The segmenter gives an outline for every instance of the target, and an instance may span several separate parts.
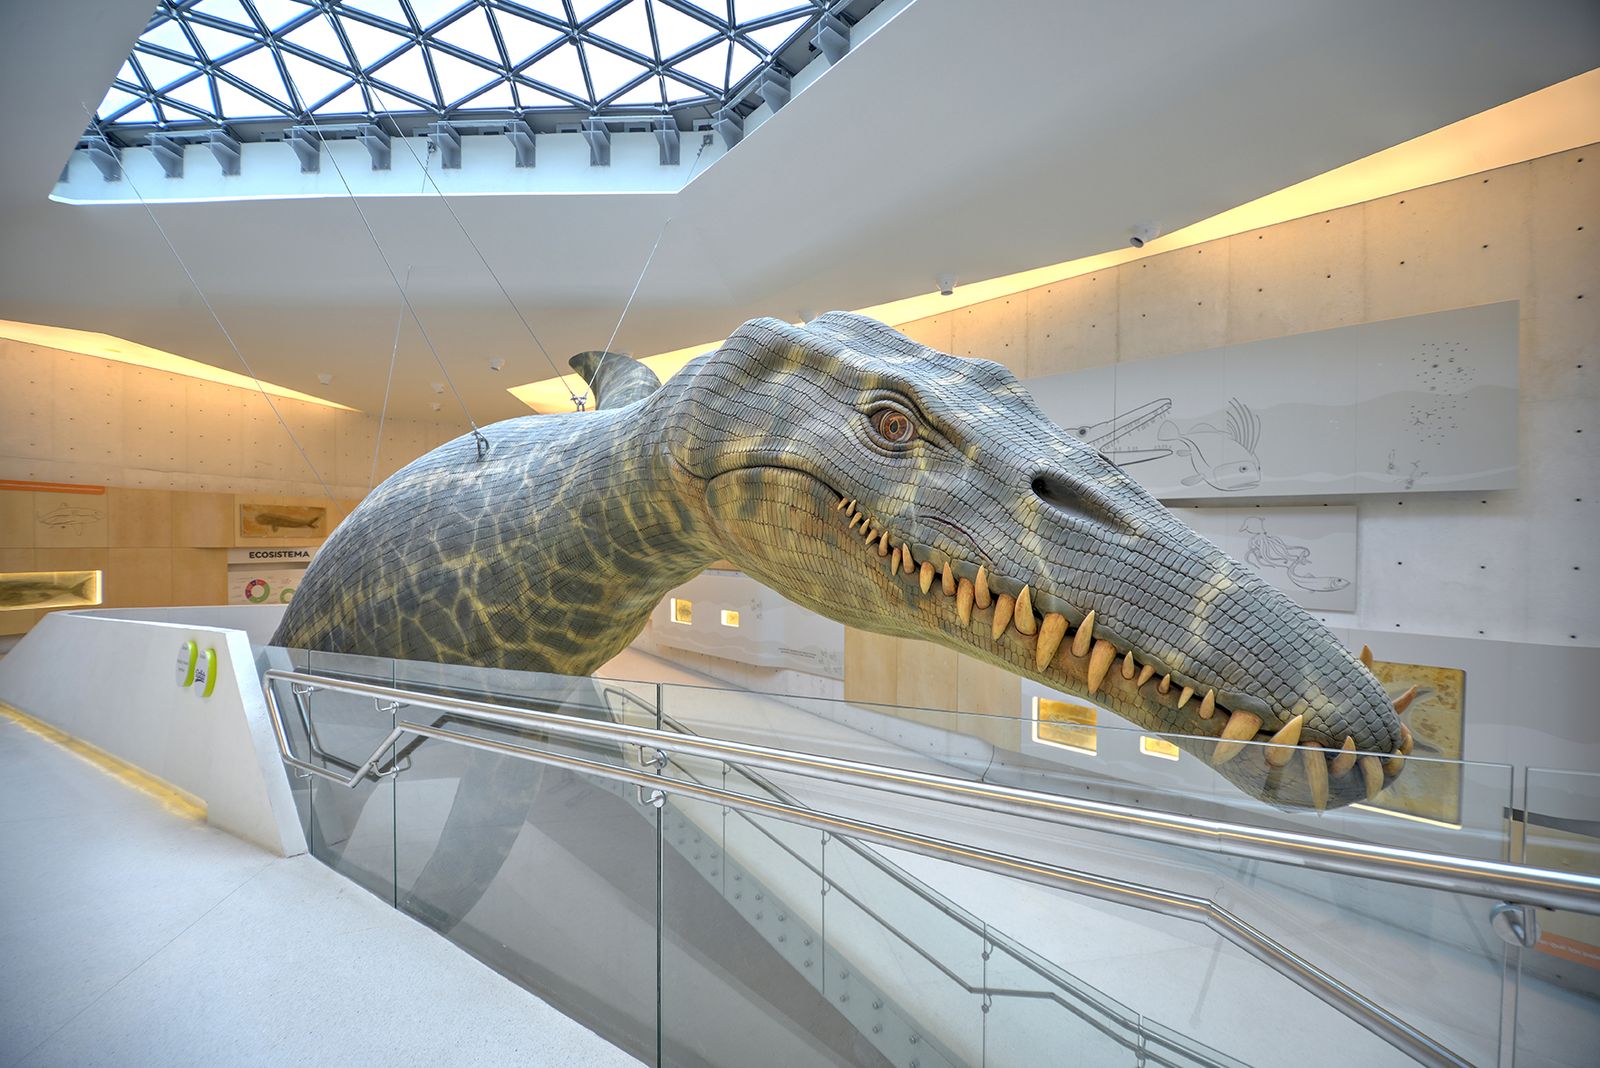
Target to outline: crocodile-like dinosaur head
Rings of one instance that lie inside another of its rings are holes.
[[[698,386],[673,416],[667,439],[686,493],[700,498],[714,547],[759,580],[822,615],[862,629],[935,641],[1063,691],[1088,697],[1147,729],[1194,736],[1187,746],[1247,792],[1280,805],[1321,807],[1371,797],[1400,767],[1411,740],[1378,680],[1321,624],[1250,570],[1192,531],[1108,459],[1048,420],[1016,378],[1000,364],[937,353],[864,316],[830,312],[799,329],[772,319],[751,321],[690,372]],[[1268,740],[1322,746],[1321,754],[1231,742]]]

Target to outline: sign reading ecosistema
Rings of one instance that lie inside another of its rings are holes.
[[[307,547],[229,549],[229,604],[287,603],[291,599],[315,550]]]

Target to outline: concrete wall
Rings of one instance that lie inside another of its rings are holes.
[[[1600,378],[1600,146],[1591,146],[1136,261],[901,326],[908,335],[947,352],[997,359],[1025,378],[1358,323],[1506,300],[1520,301],[1519,485],[1515,490],[1465,494],[1438,493],[1355,498],[1359,519],[1358,605],[1354,614],[1321,614],[1334,627],[1372,634],[1424,634],[1565,647],[1578,655],[1600,644],[1600,540],[1594,536],[1600,498]],[[930,645],[848,631],[845,692],[853,700],[1015,714],[1021,707],[1018,679]],[[1564,737],[1599,742],[1584,708],[1525,709],[1549,741],[1534,751],[1560,759]],[[994,724],[994,744],[1015,747],[1014,727]],[[1577,655],[1562,661],[1592,674],[1593,658]],[[1471,704],[1468,718],[1506,713]],[[1379,658],[1402,658],[1373,638]]]
[[[14,341],[0,341],[0,478],[171,490],[327,496],[262,396],[256,391]],[[359,498],[368,490],[379,419],[376,415],[276,397],[274,403],[336,498]],[[386,419],[376,475],[379,480],[434,446],[461,433],[457,422],[426,422]]]
[[[184,609],[172,610],[166,618],[120,619],[98,614],[60,613],[50,615],[0,662],[0,701],[126,761],[204,802],[210,823],[284,856],[305,851],[304,839],[270,724],[247,627],[259,632],[273,624],[281,609],[241,606],[207,613],[220,627],[170,621],[187,617]],[[211,697],[175,684],[175,661],[180,646],[188,639],[217,651],[218,677]]]

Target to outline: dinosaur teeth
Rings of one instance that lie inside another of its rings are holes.
[[[1097,693],[1116,657],[1116,648],[1108,641],[1101,639],[1095,643],[1089,661],[1087,676],[1089,693],[1093,695]]]
[[[959,580],[957,588],[956,603],[958,619],[964,627],[970,625],[975,593],[973,583],[964,578]]]
[[[1353,737],[1347,736],[1338,754],[1332,759],[1329,769],[1331,775],[1341,776],[1348,772],[1356,763],[1356,748]]]
[[[996,597],[994,614],[991,627],[991,639],[997,642],[1012,620],[1015,601],[1010,595],[1000,594]]]
[[[947,560],[942,571],[941,578],[941,584],[942,592],[947,596],[953,596],[956,591],[956,582],[951,562]]]
[[[1399,775],[1405,763],[1405,757],[1396,752],[1382,761],[1382,768],[1385,775],[1391,777]]]
[[[1372,651],[1368,645],[1364,644],[1359,654],[1359,658],[1364,667],[1371,671],[1374,660],[1374,656]]]
[[[857,524],[858,523],[863,521],[863,515],[858,513],[853,515],[850,521],[849,526],[850,529],[854,529]]]
[[[849,498],[841,498],[836,506],[836,510],[844,510],[849,503]]]
[[[1274,767],[1282,767],[1291,760],[1294,752],[1290,747],[1299,743],[1304,721],[1304,715],[1296,715],[1269,739],[1269,745],[1265,751],[1265,758],[1268,764]]]
[[[1202,701],[1198,714],[1202,719],[1209,720],[1214,715],[1216,707],[1215,691],[1212,689],[1208,689]]]
[[[974,598],[976,606],[981,609],[990,607],[992,600],[986,567],[980,564],[977,573],[974,585]]]
[[[1369,754],[1360,757],[1358,762],[1363,776],[1367,800],[1374,800],[1384,787],[1383,769],[1379,757]]]
[[[1086,615],[1075,633],[1071,651],[1072,655],[1076,657],[1086,656],[1090,652],[1095,621],[1095,613],[1092,609]]]
[[[1414,685],[1399,697],[1394,700],[1393,705],[1397,714],[1403,714],[1415,698],[1419,689]]]
[[[1065,636],[1067,628],[1067,619],[1059,613],[1047,613],[1038,632],[1035,654],[1036,671],[1042,672],[1054,656]]]
[[[1177,706],[1178,709],[1183,709],[1189,700],[1193,698],[1194,690],[1191,686],[1185,685],[1181,690]]]
[[[931,561],[924,560],[920,566],[920,589],[922,594],[926,595],[930,591],[935,573],[935,571]]]
[[[1304,765],[1310,794],[1316,810],[1320,812],[1326,809],[1328,797],[1328,763],[1315,742],[1306,742],[1307,747],[1302,752]]]
[[[878,555],[881,557],[887,556],[889,551],[889,534],[886,529],[879,540]]]
[[[1408,727],[1403,724],[1400,727],[1400,739],[1399,752],[1402,754],[1410,754],[1414,746],[1414,739],[1412,734]]]
[[[1024,635],[1033,635],[1037,629],[1037,622],[1034,617],[1031,599],[1030,587],[1025,585],[1017,596],[1013,612],[1013,622],[1017,630]]]
[[[902,547],[896,546],[893,551],[889,571],[891,577],[898,575],[901,569]]]
[[[1121,669],[1121,675],[1126,680],[1131,680],[1135,677],[1136,671],[1136,665],[1134,656],[1132,650],[1128,650],[1123,659]]]
[[[1222,730],[1219,741],[1213,753],[1212,764],[1219,767],[1232,759],[1243,749],[1246,742],[1254,738],[1262,723],[1261,718],[1253,713],[1240,710],[1235,710]]]
[[[1141,667],[1135,684],[1136,688],[1140,688],[1152,678],[1155,672],[1154,666],[1150,664],[1146,664]]]
[[[1172,682],[1171,675],[1167,673],[1157,685],[1158,692],[1164,695],[1170,692]]]

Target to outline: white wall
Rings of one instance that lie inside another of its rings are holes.
[[[75,612],[47,615],[0,663],[0,701],[124,760],[204,802],[210,823],[283,856],[304,852],[306,845],[267,713],[248,631],[241,627],[211,626]],[[179,646],[188,639],[217,651],[218,679],[210,698],[175,684],[175,668]],[[272,620],[256,607],[203,609],[220,624],[239,623],[258,633]],[[192,610],[163,610],[178,617]]]

